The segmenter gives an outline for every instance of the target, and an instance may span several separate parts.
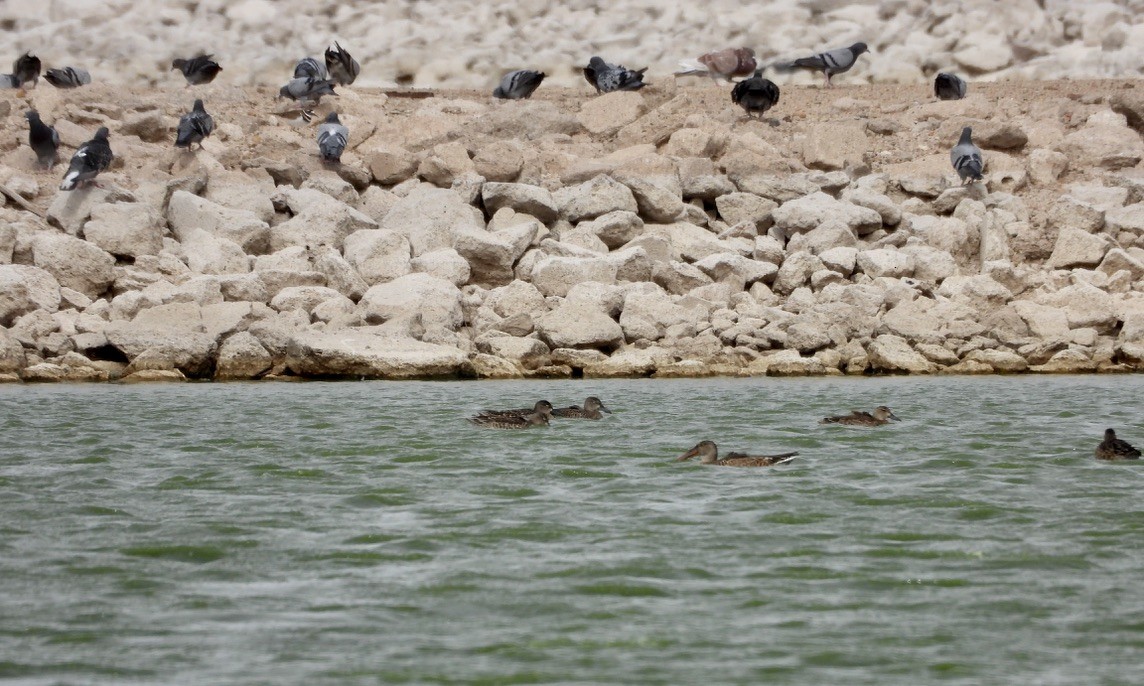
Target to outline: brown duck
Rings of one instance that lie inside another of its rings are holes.
[[[1104,439],[1098,446],[1095,451],[1095,458],[1099,460],[1107,460],[1111,461],[1120,460],[1133,460],[1141,458],[1141,451],[1126,442],[1117,438],[1114,430],[1110,428],[1104,432]]]
[[[493,418],[509,416],[522,416],[537,413],[543,414],[551,416],[553,409],[552,404],[546,400],[541,400],[536,402],[532,408],[524,408],[505,410],[483,410],[477,413],[477,417]]]
[[[736,452],[729,453],[726,457],[719,459],[717,447],[714,442],[706,440],[697,444],[691,449],[676,459],[676,461],[686,461],[696,456],[700,456],[700,464],[735,467],[764,467],[778,465],[794,459],[799,453],[791,452],[767,456],[754,456]]]
[[[552,411],[552,416],[560,418],[583,419],[597,420],[601,419],[604,413],[611,414],[612,411],[606,407],[598,397],[590,396],[585,401],[583,407],[575,405],[564,408],[559,408]]]
[[[469,422],[482,427],[500,429],[525,429],[537,426],[549,426],[549,414],[539,412],[532,412],[527,414],[519,415],[487,416],[479,415],[468,418]]]
[[[823,424],[839,424],[853,426],[878,426],[886,424],[892,421],[901,421],[887,406],[879,406],[872,413],[860,411],[853,411],[848,415],[840,415],[823,418],[819,423]]]

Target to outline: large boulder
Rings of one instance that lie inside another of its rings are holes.
[[[489,181],[481,187],[481,197],[487,211],[492,215],[502,208],[510,208],[517,212],[530,215],[545,223],[553,221],[558,215],[558,208],[550,192],[542,187],[517,183],[503,183]]]
[[[344,242],[344,256],[347,262],[355,268],[367,285],[374,285],[398,278],[412,272],[411,257],[412,251],[407,236],[400,232],[383,229],[367,229],[348,235]]]
[[[422,342],[383,327],[362,327],[331,332],[300,332],[290,338],[286,350],[286,365],[293,372],[302,376],[390,379],[453,377],[463,372],[467,364],[467,356],[456,348]]]
[[[532,271],[531,281],[543,295],[564,297],[573,286],[580,282],[593,281],[608,284],[615,283],[618,266],[606,258],[554,257],[546,257],[537,262]]]
[[[259,377],[271,368],[273,361],[271,355],[251,333],[242,331],[226,339],[219,348],[215,374],[215,379],[250,379]]]
[[[35,266],[52,274],[61,286],[73,289],[93,299],[102,295],[115,279],[114,268],[116,259],[92,243],[63,234],[43,232],[36,235],[32,243],[33,262]]]
[[[241,274],[250,271],[250,264],[244,251],[239,245],[229,239],[220,237],[202,229],[185,229],[179,239],[186,257],[189,268],[194,272],[204,274]]]
[[[369,289],[358,304],[358,310],[363,319],[370,323],[381,323],[393,319],[419,316],[426,329],[437,328],[453,331],[462,325],[461,291],[452,283],[425,273],[411,273],[389,282],[376,285]]]
[[[914,260],[910,254],[895,249],[885,248],[859,252],[857,256],[857,269],[872,278],[887,277],[901,278],[912,275],[915,267]]]
[[[623,329],[617,322],[590,304],[583,302],[565,302],[556,309],[540,316],[535,321],[537,330],[542,340],[552,348],[590,348],[610,351],[622,344],[624,337]]]
[[[410,244],[413,257],[436,250],[453,247],[456,236],[461,230],[484,230],[485,226],[476,209],[465,203],[459,195],[450,190],[440,189],[427,184],[421,184],[396,203],[381,222],[380,228],[403,234]]]
[[[1046,265],[1050,269],[1070,269],[1076,267],[1095,267],[1100,264],[1106,253],[1112,246],[1112,240],[1104,234],[1093,234],[1080,229],[1072,228],[1063,228],[1059,233],[1054,249]]]
[[[134,257],[145,255],[157,255],[163,248],[163,219],[159,212],[149,205],[141,203],[114,203],[97,205],[92,208],[91,219],[83,226],[83,237],[101,249],[115,256]]]
[[[911,348],[905,339],[895,335],[885,334],[877,337],[867,348],[868,363],[871,368],[878,371],[894,373],[910,373],[923,374],[935,371],[935,366],[921,354]]]
[[[24,368],[27,362],[25,352],[23,347],[19,340],[9,334],[4,328],[0,327],[0,373],[9,373],[18,372]]]
[[[882,227],[882,217],[877,211],[847,202],[840,201],[825,193],[818,191],[782,204],[771,213],[776,226],[788,235],[810,231],[830,219],[840,220],[859,235],[864,235]]]
[[[292,218],[273,227],[270,231],[270,250],[275,251],[291,246],[317,247],[328,246],[341,250],[346,237],[357,231],[379,228],[372,218],[323,192],[309,188],[295,189],[289,188],[282,191],[287,208],[294,214]]]
[[[515,261],[520,255],[515,245],[499,232],[492,232],[481,229],[465,229],[457,232],[452,248],[468,261],[471,282],[486,288],[492,288],[510,283],[514,279],[513,266]]]
[[[172,232],[181,243],[189,232],[203,230],[217,237],[226,239],[237,245],[246,253],[259,254],[266,252],[270,245],[270,226],[254,213],[246,210],[228,208],[185,191],[177,190],[172,195],[167,208],[167,220]]]
[[[553,199],[558,206],[562,217],[573,223],[594,218],[607,213],[619,210],[638,212],[638,205],[631,190],[626,186],[604,174],[576,186],[565,187],[553,193]]]
[[[61,301],[60,284],[52,274],[40,268],[24,265],[0,265],[0,326],[9,326],[18,316],[38,310],[57,312]]]
[[[150,364],[161,362],[192,377],[210,376],[216,345],[216,339],[208,334],[202,318],[202,309],[198,304],[179,302],[141,310],[131,321],[114,321],[109,323],[104,331],[110,345],[119,350],[132,362],[145,355]]]

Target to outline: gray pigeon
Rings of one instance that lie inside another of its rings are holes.
[[[72,67],[67,67],[56,69],[48,69],[44,74],[44,79],[56,88],[67,89],[75,88],[91,83],[91,76],[86,70]]]
[[[981,151],[972,141],[972,127],[965,127],[957,144],[951,150],[951,161],[963,184],[968,180],[972,182],[982,180],[983,161]]]
[[[547,75],[542,72],[527,70],[517,70],[504,75],[499,85],[492,93],[494,97],[504,99],[528,99],[539,86]]]
[[[302,78],[313,78],[319,80],[328,80],[327,68],[313,57],[306,57],[299,60],[294,69],[293,78],[297,79]]]
[[[205,110],[202,99],[196,99],[191,112],[184,114],[180,119],[177,129],[176,147],[189,149],[193,144],[197,143],[201,146],[203,140],[212,133],[214,126],[213,118]]]
[[[337,93],[333,90],[334,82],[327,79],[319,79],[311,76],[294,78],[280,89],[279,98],[286,98],[300,102],[318,104],[322,95],[331,95],[336,97]]]
[[[825,86],[831,87],[831,76],[848,71],[853,66],[860,55],[868,51],[868,47],[865,43],[859,42],[845,48],[836,49],[814,55],[810,57],[801,58],[785,63],[778,63],[773,66],[778,70],[787,72],[802,69],[821,71],[825,74]]]
[[[952,73],[938,73],[935,79],[934,86],[934,92],[936,97],[941,100],[958,100],[965,97],[967,90],[967,85],[965,81]]]
[[[317,139],[320,155],[324,161],[332,163],[340,163],[340,158],[347,144],[349,133],[348,128],[341,124],[336,112],[331,112],[327,117],[324,123],[319,126]]]
[[[13,65],[13,75],[20,80],[21,84],[26,84],[30,82],[34,85],[38,85],[38,81],[40,76],[42,67],[41,60],[37,57],[30,54],[30,52],[27,52],[15,61]]]
[[[762,77],[763,69],[758,69],[751,78],[739,82],[732,90],[731,96],[734,103],[740,105],[747,113],[748,117],[752,117],[755,112],[760,116],[779,102],[779,87],[768,79]]]
[[[583,71],[586,80],[595,87],[598,93],[605,93],[624,90],[638,90],[646,85],[642,79],[647,67],[637,70],[631,70],[621,65],[614,65],[606,62],[598,56],[593,56],[588,65]]]
[[[17,89],[21,87],[21,80],[14,74],[0,74],[0,89]]]
[[[64,177],[60,186],[60,190],[69,191],[92,180],[101,172],[109,167],[114,157],[108,141],[109,131],[107,127],[100,127],[92,140],[84,143],[77,149],[70,162],[69,168]]]
[[[334,47],[326,50],[324,56],[327,70],[331,78],[341,85],[351,85],[360,73],[360,64],[344,49],[336,41]]]
[[[186,59],[181,58],[173,60],[171,68],[181,70],[189,86],[207,84],[213,81],[222,70],[221,66],[212,59],[213,55],[205,54]]]
[[[29,145],[37,156],[38,163],[43,167],[49,170],[53,167],[57,160],[57,151],[60,143],[58,133],[54,128],[43,123],[37,111],[29,110],[25,115],[29,123]]]

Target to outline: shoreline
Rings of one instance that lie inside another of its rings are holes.
[[[1144,370],[1144,96],[1137,80],[972,83],[964,101],[934,101],[930,84],[817,87],[785,86],[769,121],[748,121],[730,101],[730,87],[680,78],[636,92],[590,95],[587,88],[542,87],[532,100],[503,102],[473,90],[442,90],[411,99],[399,90],[351,89],[324,101],[309,125],[265,88],[124,89],[102,84],[65,92],[42,87],[0,99],[0,183],[18,198],[0,204],[0,382],[324,378],[572,378],[936,374],[1129,373]],[[109,126],[116,161],[96,189],[57,191],[68,156],[100,126]],[[61,131],[61,162],[51,174],[35,168],[22,114],[30,106]],[[173,149],[174,124],[198,96],[216,120],[216,132],[193,154]],[[986,162],[986,182],[960,187],[948,154],[962,127],[971,125]],[[321,119],[335,108],[350,131],[349,147],[337,168],[320,163],[314,139]]]

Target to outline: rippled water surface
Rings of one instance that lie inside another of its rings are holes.
[[[1139,684],[1144,677],[1144,464],[1097,464],[1091,453],[1106,426],[1144,445],[1144,377],[1079,377],[283,384],[0,387],[0,681],[17,684],[749,683],[864,684]],[[462,418],[480,408],[529,405],[540,396],[567,405],[598,394],[616,413],[602,422],[555,421],[549,429],[508,432],[471,427]],[[799,460],[771,469],[732,469],[673,462],[673,458],[706,437],[728,450],[801,451]],[[886,403],[904,420],[875,430],[819,425],[818,417]]]

